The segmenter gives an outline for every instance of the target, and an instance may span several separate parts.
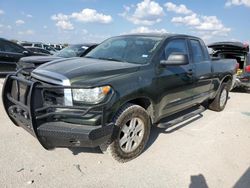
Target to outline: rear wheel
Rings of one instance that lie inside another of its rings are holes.
[[[120,128],[117,135],[116,134],[116,139],[111,142],[108,142],[101,145],[100,148],[103,152],[109,154],[116,160],[120,162],[126,162],[137,157],[143,150],[147,142],[149,137],[151,124],[150,119],[145,109],[138,105],[128,104],[123,107],[117,114],[115,118],[115,125]]]
[[[224,110],[225,107],[228,99],[229,90],[228,85],[227,83],[222,83],[220,89],[215,98],[211,101],[210,100],[209,109],[216,111],[220,111]]]

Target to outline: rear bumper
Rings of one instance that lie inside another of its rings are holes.
[[[250,75],[246,75],[248,76],[240,76],[236,78],[235,86],[238,87],[246,87],[250,88]]]
[[[43,88],[39,82],[26,80],[15,75],[8,75],[2,88],[2,98],[5,110],[11,120],[14,124],[23,128],[36,138],[45,149],[52,149],[56,147],[95,147],[112,138],[115,128],[114,123],[107,124],[104,117],[105,111],[104,107],[106,103],[101,106],[94,106],[89,108],[69,106],[71,107],[63,106],[54,106],[44,107],[42,101],[43,94],[42,90]],[[62,121],[58,117],[62,116],[64,117],[68,115],[78,117],[87,116],[91,112],[96,110],[96,108],[101,109],[102,121],[99,125],[94,126],[81,124],[75,124]],[[22,96],[13,96],[12,87],[14,81],[19,85],[25,85],[27,89],[23,94],[19,89],[17,93],[22,93]],[[59,108],[60,109],[67,109],[67,113],[54,110]]]

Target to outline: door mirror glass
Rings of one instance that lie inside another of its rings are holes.
[[[167,60],[163,60],[159,63],[162,65],[185,65],[189,63],[188,60],[188,56],[186,54],[178,53],[174,53],[170,54]]]

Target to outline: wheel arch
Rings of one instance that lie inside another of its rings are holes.
[[[126,100],[121,104],[120,108],[129,103],[141,106],[143,108],[146,110],[151,120],[151,122],[154,122],[155,116],[155,106],[153,100],[148,97],[142,96],[138,97],[132,98]]]
[[[225,75],[221,81],[221,82],[220,86],[222,83],[227,83],[228,86],[226,86],[230,89],[232,84],[233,78],[233,76],[231,75],[226,75],[226,77]]]

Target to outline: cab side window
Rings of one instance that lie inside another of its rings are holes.
[[[162,55],[162,60],[167,60],[170,54],[171,55],[172,53],[176,53],[189,54],[187,53],[187,49],[186,40],[184,39],[175,39],[173,40],[168,43],[167,44],[164,50],[163,57]]]
[[[6,52],[18,53],[22,53],[23,51],[24,50],[20,47],[16,45],[9,42],[2,41],[1,44],[1,51]]]
[[[200,42],[197,40],[190,40],[192,52],[193,62],[196,63],[201,63],[201,62],[206,60],[204,56],[203,51],[201,47]]]
[[[42,48],[42,44],[34,44],[34,47]]]

